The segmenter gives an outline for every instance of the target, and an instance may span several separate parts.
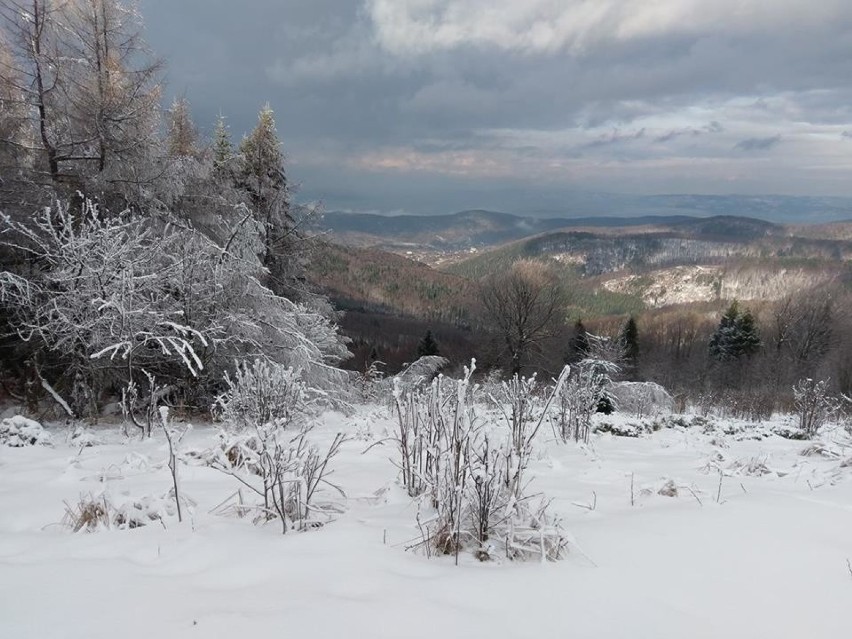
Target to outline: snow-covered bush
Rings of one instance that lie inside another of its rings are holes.
[[[361,398],[364,402],[378,400],[382,393],[383,387],[381,383],[386,375],[382,369],[386,364],[378,360],[373,360],[368,363],[360,374],[358,380],[361,393]]]
[[[436,355],[427,355],[419,358],[404,368],[401,372],[396,375],[396,379],[401,383],[405,385],[415,385],[429,382],[449,363],[446,358]]]
[[[175,503],[171,498],[171,493],[161,496],[144,496],[140,498],[116,502],[105,492],[98,495],[91,494],[81,496],[78,502],[71,504],[65,501],[65,514],[61,523],[74,532],[96,532],[101,530],[116,529],[122,530],[139,528],[154,522],[163,523],[165,519],[175,515]]]
[[[523,477],[532,453],[532,441],[544,421],[546,405],[533,409],[535,380],[516,378],[503,385],[500,394],[492,400],[499,405],[505,420],[504,428],[485,419],[477,399],[479,388],[470,381],[475,367],[473,362],[459,381],[437,376],[428,386],[406,385],[400,380],[395,380],[394,397],[398,428],[394,438],[398,447],[398,461],[403,483],[410,496],[420,498],[421,508],[417,519],[423,538],[419,546],[429,552],[458,555],[462,549],[471,550],[481,559],[503,556],[514,559],[533,555],[557,560],[566,544],[558,526],[547,514],[547,502],[526,493],[528,484]]]
[[[667,390],[655,382],[635,382],[623,381],[611,383],[609,389],[620,411],[631,413],[637,417],[653,416],[665,413],[669,413],[673,410],[674,402]]]
[[[70,437],[70,443],[80,449],[92,447],[103,444],[103,440],[99,437],[89,429],[81,425],[77,425],[73,430]]]
[[[214,414],[224,422],[227,428],[242,429],[270,424],[282,429],[292,426],[299,420],[303,420],[307,409],[306,386],[301,377],[301,371],[266,360],[257,359],[250,363],[238,363],[233,374],[226,373],[224,377],[226,388],[216,399],[213,409]]]
[[[613,400],[607,389],[611,384],[611,377],[621,369],[615,364],[607,360],[587,359],[576,365],[560,389],[558,396],[558,428],[562,440],[566,442],[570,440],[588,442],[591,431],[591,421],[602,399],[607,398]]]
[[[350,378],[334,366],[349,353],[331,317],[320,301],[299,303],[274,294],[264,283],[268,273],[259,260],[261,229],[251,215],[239,209],[213,231],[203,233],[168,215],[150,216],[107,212],[86,200],[78,212],[62,201],[22,223],[0,215],[0,245],[19,256],[14,270],[0,272],[0,296],[8,312],[10,325],[37,356],[28,361],[48,362],[59,373],[54,381],[77,417],[95,415],[105,393],[136,383],[141,396],[147,374],[153,375],[161,386],[175,388],[186,402],[209,406],[225,372],[236,359],[262,357],[300,371],[313,386],[331,387]]]
[[[278,519],[285,534],[291,528],[305,529],[322,524],[331,515],[341,510],[334,502],[317,500],[323,486],[336,487],[327,480],[332,471],[329,465],[346,439],[339,432],[324,452],[308,441],[309,425],[304,424],[295,435],[271,420],[236,435],[222,432],[220,445],[207,460],[210,466],[232,476],[262,499],[262,504],[255,507],[258,514],[254,521],[261,522]]]
[[[21,447],[35,445],[46,445],[51,443],[51,438],[39,422],[19,415],[0,420],[0,445],[11,447]]]
[[[798,415],[800,429],[809,437],[815,435],[821,426],[837,412],[838,404],[834,398],[829,395],[827,382],[823,380],[818,381],[808,378],[799,381],[793,388],[795,409]]]

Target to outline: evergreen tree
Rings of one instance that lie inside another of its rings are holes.
[[[574,327],[574,333],[569,343],[569,348],[566,360],[569,363],[576,363],[588,357],[590,348],[588,334],[581,320],[578,319]]]
[[[420,341],[417,348],[417,357],[432,356],[440,354],[438,345],[433,336],[431,330],[427,330],[424,336]]]
[[[199,136],[191,117],[189,104],[186,98],[176,98],[167,113],[167,151],[170,157],[197,157],[199,153],[198,144]]]
[[[300,297],[304,275],[304,267],[300,253],[304,246],[303,238],[297,233],[290,211],[289,192],[280,140],[277,133],[273,112],[268,104],[260,111],[256,127],[240,144],[240,165],[237,175],[237,186],[246,193],[258,221],[264,229],[262,262],[269,272],[269,286],[275,293],[293,299]]]
[[[744,356],[754,355],[762,345],[756,322],[750,311],[740,309],[738,302],[734,301],[723,315],[717,328],[711,338],[709,345],[709,352],[712,358],[721,362],[737,360]]]
[[[216,122],[214,130],[212,150],[214,168],[218,170],[222,169],[234,156],[234,152],[229,129],[226,123],[224,116],[220,114]]]
[[[741,315],[738,324],[736,347],[736,351],[742,355],[749,356],[756,354],[759,350],[762,344],[756,321],[750,310],[746,309]]]
[[[627,368],[629,368],[631,373],[635,372],[638,362],[639,351],[638,334],[638,328],[634,317],[630,316],[623,327],[619,336],[619,342],[623,350]]]

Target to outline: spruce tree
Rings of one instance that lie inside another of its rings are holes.
[[[300,259],[304,243],[296,231],[294,221],[291,216],[288,186],[284,165],[284,159],[271,107],[267,104],[260,112],[255,129],[243,139],[240,145],[240,165],[237,175],[237,187],[246,192],[257,219],[264,229],[262,264],[269,270],[270,287],[275,293],[292,299],[300,297],[304,267]]]
[[[723,315],[717,328],[711,338],[709,345],[709,353],[712,358],[721,362],[737,360],[744,356],[750,356],[756,353],[762,344],[755,319],[749,310],[742,311],[737,301],[734,301]]]
[[[215,169],[220,170],[229,163],[234,156],[234,151],[228,127],[224,116],[220,114],[216,122],[214,130],[212,150],[213,152],[213,164]]]
[[[427,330],[424,336],[420,341],[417,348],[417,357],[432,356],[440,354],[438,345],[433,336],[431,330]]]

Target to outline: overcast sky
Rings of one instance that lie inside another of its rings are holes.
[[[149,45],[167,60],[168,95],[186,94],[201,128],[209,131],[218,112],[226,114],[236,140],[253,125],[258,108],[267,100],[275,111],[292,179],[301,183],[301,198],[324,200],[327,209],[430,212],[479,207],[517,211],[553,205],[577,192],[852,195],[852,0],[140,0]]]

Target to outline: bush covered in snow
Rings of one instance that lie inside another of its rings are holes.
[[[81,496],[78,502],[71,504],[65,502],[65,514],[61,523],[74,532],[96,532],[101,530],[116,529],[122,530],[139,528],[155,522],[163,524],[164,520],[175,515],[176,509],[172,493],[157,497],[149,495],[136,499],[127,499],[123,501],[116,501],[105,492],[97,495],[92,494]]]
[[[263,227],[240,209],[219,220],[217,227],[204,234],[167,214],[157,217],[106,211],[87,199],[78,210],[62,201],[21,222],[0,214],[0,246],[19,254],[21,263],[39,264],[39,268],[0,272],[0,289],[10,326],[37,356],[26,361],[48,362],[54,375],[42,385],[66,409],[79,418],[97,414],[105,391],[133,383],[143,387],[148,374],[190,403],[211,401],[233,359],[262,356],[286,367],[298,368],[313,385],[329,385],[347,380],[348,376],[333,366],[348,355],[344,339],[338,334],[331,312],[319,303],[299,302],[277,295],[266,286],[267,270],[261,260]]]
[[[619,411],[630,413],[638,417],[653,416],[671,413],[674,406],[673,399],[666,389],[653,382],[635,382],[624,381],[612,383],[608,390],[612,394]]]
[[[482,406],[476,401],[480,389],[470,381],[474,368],[473,363],[461,379],[455,380],[439,376],[427,386],[410,386],[396,380],[394,392],[397,431],[394,438],[398,447],[398,464],[407,493],[419,499],[418,524],[423,538],[415,546],[431,553],[458,555],[463,550],[469,550],[482,560],[504,556],[511,559],[535,556],[545,559],[558,559],[564,550],[565,540],[557,523],[547,512],[547,501],[539,496],[529,494],[526,473],[531,457],[533,440],[544,422],[547,406],[553,399],[553,392],[545,403],[535,392],[535,380],[516,377],[501,386],[500,394],[492,399],[505,420],[501,426],[485,418]]]
[[[799,381],[793,388],[795,409],[798,415],[800,430],[810,437],[816,434],[819,429],[838,412],[839,406],[838,402],[829,395],[827,382],[823,380],[818,381],[808,378]]]
[[[302,530],[323,524],[333,514],[340,512],[339,506],[331,501],[318,499],[323,488],[335,486],[328,480],[333,471],[329,463],[338,453],[346,438],[339,433],[325,451],[308,441],[310,427],[306,424],[296,433],[286,431],[274,422],[267,422],[237,434],[221,433],[219,446],[207,455],[206,463],[212,467],[232,476],[262,500],[261,505],[242,505],[243,511],[256,511],[255,523],[278,519],[284,533],[293,528]]]
[[[588,442],[592,427],[592,417],[597,411],[602,401],[606,400],[611,404],[613,399],[608,389],[611,384],[611,376],[620,370],[616,364],[602,359],[585,359],[572,368],[568,367],[562,373],[568,377],[559,386],[557,395],[558,419],[558,429],[563,442],[570,440]]]
[[[51,438],[39,422],[19,415],[0,420],[0,445],[12,447],[21,447],[35,445],[46,445],[51,443]]]
[[[257,359],[252,362],[238,364],[233,376],[228,372],[224,376],[226,388],[216,399],[212,412],[225,423],[226,427],[241,430],[252,426],[271,424],[281,428],[286,428],[303,419],[307,407],[306,386],[298,370],[265,360]]]

